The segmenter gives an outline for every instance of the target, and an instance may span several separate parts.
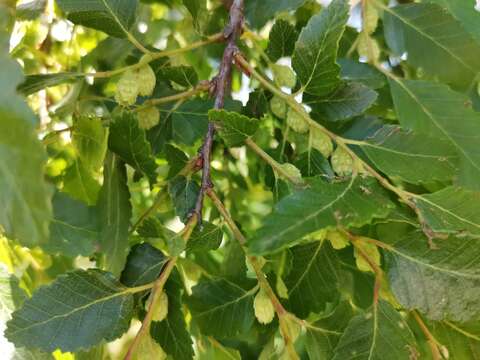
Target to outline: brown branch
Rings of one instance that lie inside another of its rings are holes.
[[[441,344],[438,343],[438,342],[432,334],[418,313],[418,312],[414,310],[414,311],[411,312],[414,318],[418,324],[423,333],[427,339],[428,344],[429,344],[432,355],[433,360],[441,360],[442,358],[440,348]]]
[[[238,49],[236,45],[236,41],[241,32],[244,20],[243,10],[244,0],[234,0],[230,8],[229,22],[225,28],[223,35],[227,42],[223,55],[218,75],[214,79],[212,83],[212,90],[215,94],[215,99],[214,108],[219,109],[224,107],[224,102],[226,94],[231,90],[231,78],[233,58]],[[214,124],[209,122],[207,133],[200,151],[201,156],[203,160],[202,179],[200,192],[195,206],[194,213],[201,223],[202,217],[203,201],[206,191],[212,187],[211,176],[210,172],[211,168],[211,154],[215,129]]]

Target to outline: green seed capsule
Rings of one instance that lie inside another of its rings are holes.
[[[353,170],[353,159],[347,151],[340,147],[337,147],[333,153],[331,160],[331,164],[334,171],[340,176],[347,176],[352,174]]]
[[[320,130],[312,127],[310,130],[310,132],[312,147],[319,151],[325,158],[328,158],[331,154],[333,150],[333,144],[330,138],[324,133]]]
[[[160,119],[160,114],[159,109],[153,106],[151,107],[144,108],[138,111],[137,115],[138,123],[140,128],[143,129],[147,130],[155,126],[159,123]]]
[[[296,132],[300,133],[304,133],[308,132],[309,128],[309,127],[308,123],[304,120],[302,116],[292,109],[290,108],[287,115],[287,122],[288,126],[294,130]]]
[[[152,68],[148,64],[143,66],[137,70],[137,77],[139,92],[140,95],[145,96],[150,96],[153,92],[156,83],[156,79],[155,74]]]
[[[267,324],[271,322],[275,315],[275,311],[273,306],[267,294],[261,289],[256,295],[254,299],[254,309],[255,315],[258,321],[263,324]]]
[[[153,317],[152,318],[153,321],[161,321],[165,319],[167,317],[168,313],[168,295],[164,292],[166,291],[162,291],[162,292],[153,305],[154,307],[152,310]],[[147,311],[149,307],[152,300],[151,295],[147,300],[145,304],[145,308]]]
[[[292,69],[290,67],[282,65],[273,64],[271,67],[273,74],[274,80],[277,85],[282,87],[293,88],[296,84],[296,76]]]
[[[115,95],[115,99],[120,105],[125,106],[133,105],[136,101],[137,95],[138,97],[139,90],[136,73],[132,71],[128,70],[123,73],[117,84],[117,87]]]
[[[274,96],[270,101],[270,107],[273,114],[282,119],[286,118],[287,108],[287,104],[281,98]]]

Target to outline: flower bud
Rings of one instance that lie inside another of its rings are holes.
[[[147,130],[155,126],[159,123],[160,119],[160,114],[159,109],[154,106],[150,106],[152,107],[147,107],[142,109],[138,111],[137,115],[138,123],[140,128],[143,129]]]
[[[292,128],[295,132],[301,133],[305,133],[309,130],[309,126],[308,124],[300,114],[294,110],[290,108],[287,115],[287,122],[288,126]]]
[[[340,176],[347,176],[352,174],[353,170],[353,159],[347,151],[341,147],[337,147],[333,153],[331,159],[331,164],[334,172]]]
[[[116,91],[115,95],[115,99],[120,105],[125,106],[133,105],[136,101],[137,96],[139,92],[138,82],[137,81],[136,75],[132,70],[128,70],[123,73],[118,82]]]
[[[137,69],[137,78],[138,84],[139,94],[143,96],[150,96],[153,92],[156,82],[156,77],[154,72],[152,68],[147,64]]]
[[[156,299],[153,305],[153,309],[151,310],[153,315],[152,320],[155,321],[161,321],[165,319],[167,317],[168,313],[168,295],[164,292],[166,291],[162,291],[162,292]],[[145,308],[148,312],[148,309],[152,300],[152,293],[147,300],[145,304]]]
[[[278,117],[282,119],[286,118],[287,109],[287,105],[284,100],[276,96],[274,96],[270,101],[270,107],[273,114]]]
[[[310,130],[311,139],[312,147],[319,151],[325,158],[328,158],[331,154],[333,150],[333,144],[329,136],[324,133],[319,129],[314,127],[313,126]]]
[[[275,311],[270,299],[266,293],[261,288],[254,298],[254,309],[255,315],[258,321],[263,324],[267,324],[271,322],[275,315]]]

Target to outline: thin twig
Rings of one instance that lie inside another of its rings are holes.
[[[214,81],[212,90],[215,91],[215,99],[214,108],[219,109],[224,107],[224,103],[225,97],[231,88],[231,78],[233,58],[238,49],[236,45],[236,41],[242,31],[242,27],[244,20],[243,10],[244,4],[243,0],[234,0],[230,8],[229,15],[229,22],[224,30],[223,35],[227,42],[220,66],[219,72]],[[211,176],[210,172],[211,166],[211,154],[215,129],[214,124],[209,121],[207,133],[200,151],[203,160],[202,179],[200,191],[195,205],[194,212],[201,223],[202,217],[203,201],[206,191],[212,187]]]
[[[420,327],[425,336],[426,337],[430,347],[432,355],[433,360],[441,360],[442,356],[440,351],[439,346],[441,346],[430,331],[418,313],[415,310],[411,312],[414,318]]]

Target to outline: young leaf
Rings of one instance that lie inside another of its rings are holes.
[[[342,84],[330,94],[327,97],[319,98],[312,96],[306,96],[304,103],[312,107],[313,117],[318,116],[322,119],[330,121],[339,121],[351,118],[361,114],[373,104],[377,98],[377,93],[366,86],[359,83],[352,83],[348,84]]]
[[[77,201],[65,194],[58,192],[53,197],[53,203],[54,217],[50,225],[50,236],[49,241],[43,248],[52,253],[60,253],[65,256],[74,257],[79,255],[88,256],[94,252],[94,246],[98,239],[99,234],[98,221],[98,210],[94,207],[90,207],[81,202]]]
[[[445,319],[462,322],[480,319],[480,267],[477,260],[480,255],[478,248],[478,239],[467,239],[451,238],[436,241],[434,250],[423,234],[418,231],[409,233],[405,236],[398,236],[395,242],[391,243],[392,248],[386,252],[389,279],[392,290],[400,304],[407,309],[417,309],[433,320],[441,320]]]
[[[468,87],[480,68],[480,44],[476,43],[456,19],[438,5],[432,4],[420,4],[416,3],[397,6],[392,8],[384,7],[385,38],[389,46],[397,55],[408,54],[407,61],[414,66],[422,68],[426,73],[437,76],[442,80],[462,88]]]
[[[223,139],[228,147],[240,146],[246,139],[254,135],[259,125],[259,121],[256,119],[252,119],[238,113],[221,110],[213,109],[208,112],[209,120],[215,124],[219,134]]]
[[[200,186],[196,182],[189,178],[182,176],[178,176],[169,181],[168,190],[175,208],[177,216],[179,216],[181,221],[186,221],[192,210],[195,206],[200,189]]]
[[[119,337],[128,329],[133,312],[133,291],[123,286],[109,273],[94,269],[86,271],[82,270],[76,270],[60,276],[52,283],[38,289],[30,299],[26,300],[21,308],[13,313],[12,318],[7,324],[6,337],[18,346],[24,346],[28,348],[38,348],[45,351],[51,352],[58,348],[65,352],[88,348],[103,340],[110,341]]]
[[[191,336],[187,330],[185,321],[185,317],[182,311],[182,303],[181,290],[184,285],[178,272],[174,271],[172,275],[165,285],[165,290],[168,296],[168,313],[167,318],[160,322],[152,322],[150,333],[153,339],[160,344],[166,353],[176,360],[189,360],[193,359],[193,352]]]
[[[103,163],[106,154],[108,139],[108,128],[104,127],[100,118],[90,117],[81,117],[75,121],[74,128],[72,132],[72,145],[76,148],[78,155],[82,162],[92,169],[97,171]]]
[[[76,0],[59,0],[58,5],[68,16],[69,20],[74,23],[102,31],[110,35],[121,38],[126,37],[128,30],[134,25],[138,1],[136,0],[92,0],[85,3],[81,3]]]
[[[372,137],[368,138],[366,143],[361,147],[377,167],[391,177],[397,177],[407,182],[418,184],[416,183],[439,181],[449,181],[454,177],[456,170],[456,165],[458,158],[452,146],[447,142],[440,139],[435,139],[425,135],[420,135],[410,131],[406,131],[397,126],[387,125],[378,130]],[[427,173],[424,169],[429,169]]]
[[[444,139],[450,142],[457,152],[460,160],[460,171],[457,182],[462,185],[474,190],[480,190],[480,153],[477,148],[480,141],[480,114],[468,107],[469,101],[464,95],[453,91],[444,85],[425,81],[396,79],[390,80],[390,84],[397,114],[402,125],[419,133],[430,135],[431,137]]]
[[[231,282],[225,279],[218,279],[214,280],[203,280],[196,285],[192,290],[192,296],[187,299],[187,303],[192,314],[192,318],[198,325],[204,335],[211,335],[215,337],[224,338],[231,337],[248,332],[254,322],[253,299],[256,288],[247,291]]]
[[[328,241],[316,241],[309,244],[296,246],[291,249],[293,260],[292,268],[285,280],[288,291],[289,306],[295,314],[303,318],[307,317],[310,312],[319,312],[323,311],[326,303],[332,301],[337,293],[338,285],[338,270],[339,272],[338,260],[333,249]]]
[[[91,169],[90,169],[79,159],[75,159],[72,164],[67,170],[63,180],[64,182],[62,191],[66,193],[75,199],[83,202],[90,206],[95,205],[97,202],[99,192],[101,187],[97,180],[95,179]]]
[[[149,180],[152,185],[156,183],[156,167],[155,160],[152,154],[151,147],[146,138],[145,131],[139,128],[137,120],[132,113],[123,112],[121,116],[117,117],[110,127],[110,133],[108,143],[109,149],[117,154],[128,164],[145,175]]]
[[[100,214],[100,245],[101,249],[104,253],[104,268],[118,276],[123,268],[127,256],[128,248],[128,233],[132,211],[130,200],[130,193],[127,185],[126,168],[124,163],[114,154],[108,152],[104,167],[104,183],[100,193],[98,205]]]
[[[335,89],[339,82],[340,67],[336,64],[336,59],[339,41],[343,34],[348,17],[349,11],[348,1],[344,0],[334,0],[329,6],[319,14],[312,17],[309,21],[307,25],[302,31],[295,45],[295,49],[292,59],[292,65],[303,87],[305,92],[313,95],[322,96],[326,95]]]
[[[269,38],[268,46],[266,50],[266,53],[273,62],[275,62],[282,57],[291,56],[294,50],[295,43],[298,37],[298,33],[293,25],[288,22],[284,20],[278,19],[275,23],[270,31]]]
[[[456,187],[448,187],[440,191],[431,194],[417,195],[414,200],[421,214],[423,222],[431,230],[436,233],[440,233],[466,236],[480,237],[480,192],[475,192]]]
[[[151,245],[147,243],[142,243],[134,246],[131,250],[128,256],[125,267],[122,272],[120,279],[121,282],[127,286],[131,287],[143,285],[147,284],[156,280],[160,274],[163,267],[166,263],[168,259],[162,252]]]
[[[361,360],[383,360],[381,359],[401,360],[408,359],[411,353],[416,347],[416,343],[413,335],[407,324],[401,315],[387,302],[380,301],[376,307],[372,307],[364,314],[358,315],[350,321],[335,350],[334,360],[356,359]]]
[[[277,204],[274,211],[264,220],[263,225],[249,242],[249,250],[255,254],[264,254],[276,251],[293,244],[309,233],[331,226],[336,226],[340,224],[345,227],[359,227],[369,222],[374,218],[386,217],[393,206],[382,189],[372,178],[363,179],[359,177],[355,177],[346,181],[334,183],[328,183],[318,177],[309,182],[309,187],[284,198]]]

